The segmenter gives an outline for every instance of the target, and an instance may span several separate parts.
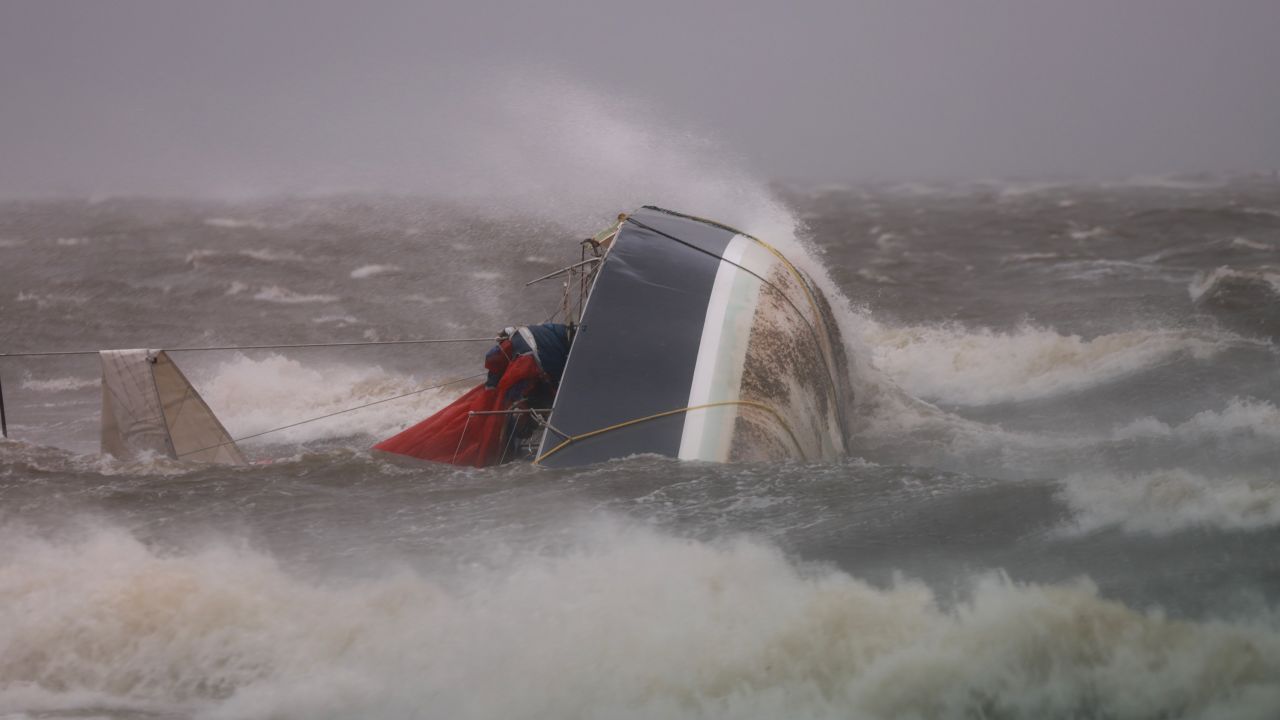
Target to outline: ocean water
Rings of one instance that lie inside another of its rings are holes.
[[[726,220],[780,245],[820,280],[839,311],[856,393],[851,457],[837,465],[708,465],[641,456],[581,469],[408,467],[369,457],[367,447],[446,403],[465,386],[447,387],[247,441],[242,447],[259,463],[244,468],[194,467],[162,459],[122,462],[97,455],[99,372],[94,357],[0,359],[11,436],[0,444],[0,718],[1053,718],[1271,720],[1280,716],[1280,184],[1265,178],[1185,178],[1117,183],[656,187],[651,195],[591,194],[575,205],[532,211],[528,204],[374,194],[228,201],[138,198],[0,203],[0,323],[4,352],[487,336],[507,324],[544,321],[558,306],[558,288],[523,283],[577,259],[576,242],[633,205],[653,202]],[[233,435],[243,436],[477,372],[485,346],[453,345],[175,353],[176,359]]]

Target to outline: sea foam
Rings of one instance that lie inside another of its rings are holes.
[[[277,303],[286,304],[328,303],[337,301],[339,296],[327,294],[311,294],[299,293],[277,285],[263,287],[253,296],[255,300]]]
[[[440,378],[423,379],[387,371],[377,365],[357,366],[340,365],[308,366],[279,354],[256,359],[241,355],[191,373],[193,383],[234,437],[241,437],[407,393],[469,374],[465,372]],[[363,439],[385,437],[427,416],[475,383],[463,382],[423,392],[268,435],[263,441],[275,443],[293,443],[354,436]]]
[[[1210,297],[1215,293],[1239,289],[1260,288],[1268,290],[1275,300],[1280,300],[1280,268],[1267,268],[1251,270],[1241,270],[1223,266],[1210,272],[1198,274],[1187,287],[1192,301],[1198,303]]]
[[[648,718],[668,717],[747,718],[1159,717],[1270,718],[1280,706],[1280,627],[1268,613],[1250,620],[1187,622],[1105,600],[1087,580],[1059,585],[1019,584],[997,574],[975,578],[965,601],[948,608],[923,584],[902,580],[880,589],[838,570],[796,565],[770,546],[739,538],[707,544],[599,522],[572,529],[579,541],[557,552],[524,550],[495,566],[431,576],[403,568],[343,577],[302,577],[269,555],[238,543],[210,542],[181,551],[158,551],[116,528],[98,528],[58,541],[10,531],[0,545],[0,707],[9,712],[113,707],[209,717]]]
[[[99,378],[66,377],[37,379],[28,377],[23,380],[22,385],[23,389],[31,390],[39,392],[66,392],[84,389],[98,386],[100,382]]]
[[[1081,532],[1116,526],[1132,532],[1165,534],[1197,527],[1231,530],[1251,530],[1280,525],[1280,476],[1277,472],[1244,474],[1229,471],[1213,474],[1195,472],[1179,468],[1134,473],[1110,473],[1100,472],[1071,474],[1063,479],[1059,496],[1073,508],[1072,526]]]
[[[1007,331],[967,327],[959,324],[900,326],[875,324],[868,337],[876,365],[904,389],[918,397],[937,402],[974,406],[1031,400],[1101,385],[1182,356],[1204,360],[1231,346],[1231,338],[1174,330],[1138,330],[1107,334],[1088,339],[1075,335],[1064,335],[1050,328],[1026,325]]]
[[[387,264],[374,264],[370,265],[365,265],[355,269],[350,273],[350,277],[354,279],[363,279],[382,274],[397,272],[401,270],[400,266]]]
[[[1153,437],[1172,437],[1181,440],[1192,440],[1208,437],[1220,437],[1244,433],[1259,437],[1280,440],[1280,410],[1273,403],[1253,398],[1232,398],[1221,411],[1207,410],[1198,412],[1186,421],[1172,425],[1150,417],[1142,417],[1111,432],[1115,439],[1126,440]]]

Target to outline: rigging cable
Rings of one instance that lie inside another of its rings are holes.
[[[731,406],[744,406],[764,411],[771,415],[787,433],[803,462],[807,460],[804,451],[791,428],[777,410],[762,403],[744,400],[722,401],[664,411],[618,423],[605,427],[575,435],[565,435],[559,431],[554,431],[566,437],[563,441],[535,459],[533,464],[539,464],[547,458],[576,442],[641,423],[692,411]]]
[[[474,342],[493,342],[493,337],[460,338],[372,341],[256,345],[155,348],[169,352],[286,349],[333,347],[368,346],[463,343]],[[79,355],[97,355],[101,350],[75,350],[63,351],[0,353],[0,358],[11,357],[66,356]]]
[[[469,376],[455,379],[439,384],[421,388],[398,395],[377,400],[360,405],[278,427],[195,450],[182,453],[176,456],[179,458],[247,440],[347,413],[421,393],[430,390],[442,388],[454,384],[483,377],[487,374],[483,372]]]

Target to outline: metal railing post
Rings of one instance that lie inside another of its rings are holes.
[[[8,439],[7,428],[7,418],[6,418],[4,401],[2,380],[0,380],[0,437]]]

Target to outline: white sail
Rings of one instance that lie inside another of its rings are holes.
[[[101,350],[103,400],[101,432],[102,451],[120,458],[133,458],[145,453],[161,454],[175,459],[224,464],[244,464],[244,457],[216,416],[165,352],[142,350]]]

